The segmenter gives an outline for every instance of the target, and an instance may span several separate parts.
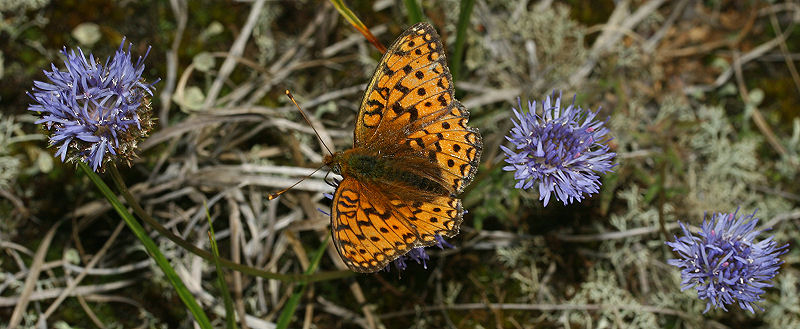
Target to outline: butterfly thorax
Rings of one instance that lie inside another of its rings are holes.
[[[345,177],[353,177],[360,181],[375,184],[383,184],[392,186],[396,193],[402,193],[407,190],[425,191],[432,196],[437,195],[442,196],[451,194],[436,178],[417,169],[415,164],[404,161],[399,157],[395,157],[391,155],[379,155],[373,154],[367,150],[359,148],[354,148],[342,152],[338,152],[324,158],[324,162],[332,171]]]

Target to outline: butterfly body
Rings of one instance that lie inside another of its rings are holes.
[[[428,23],[418,23],[407,30],[393,43],[381,60],[365,92],[357,118],[353,148],[324,157],[323,162],[343,177],[334,194],[331,212],[331,229],[334,245],[347,266],[356,272],[375,272],[413,248],[437,244],[437,237],[452,237],[458,233],[464,211],[457,196],[471,181],[478,167],[482,146],[481,137],[477,129],[467,126],[469,112],[454,97],[452,78],[447,67],[442,44],[436,31]]]
[[[415,157],[405,156],[397,154],[386,154],[372,153],[369,149],[359,148],[354,148],[346,151],[338,152],[325,158],[324,163],[331,168],[333,172],[344,177],[350,177],[363,183],[392,189],[394,194],[398,194],[406,199],[424,199],[428,200],[435,196],[447,196],[454,192],[446,187],[440,174],[435,168],[431,168],[429,161],[414,161],[408,159],[419,159],[421,155]]]

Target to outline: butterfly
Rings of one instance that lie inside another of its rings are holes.
[[[451,237],[457,234],[464,214],[461,201],[457,197],[472,180],[479,165],[482,148],[482,139],[478,129],[467,126],[469,112],[454,96],[453,80],[446,63],[443,44],[434,28],[426,23],[417,23],[398,37],[381,59],[363,97],[355,125],[353,148],[323,157],[323,163],[342,177],[333,196],[331,214],[331,231],[334,244],[344,263],[352,270],[358,272],[375,272],[414,248],[437,244],[437,237]]]

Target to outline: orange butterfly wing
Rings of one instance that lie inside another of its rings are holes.
[[[405,201],[392,197],[390,192],[378,192],[374,187],[352,178],[346,178],[339,183],[333,198],[331,231],[335,245],[342,259],[349,268],[358,272],[374,272],[384,268],[387,264],[415,247],[431,245],[436,243],[435,235],[450,237],[458,233],[463,214],[460,200],[452,197],[442,196],[428,202],[416,201]]]
[[[454,88],[439,35],[428,23],[418,23],[407,30],[399,37],[382,58],[369,84],[361,105],[354,134],[354,147],[382,144],[380,140],[394,140],[419,150],[424,150],[427,156],[445,170],[448,182],[452,184],[452,191],[459,193],[470,183],[477,169],[483,142],[477,129],[466,126],[469,113],[454,97]]]
[[[469,113],[454,97],[453,84],[439,36],[428,23],[418,23],[407,30],[395,41],[381,60],[363,98],[354,133],[354,148],[371,155],[389,157],[401,160],[414,170],[415,177],[423,177],[428,185],[435,185],[437,193],[384,181],[362,181],[346,175],[335,192],[332,208],[332,233],[337,250],[350,269],[360,272],[375,272],[413,247],[428,246],[436,243],[435,235],[450,237],[458,233],[463,214],[460,200],[455,197],[473,178],[480,160],[482,141],[478,130],[467,126]]]

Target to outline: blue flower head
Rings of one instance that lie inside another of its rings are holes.
[[[609,151],[607,135],[609,131],[604,125],[606,121],[594,121],[597,112],[585,111],[573,103],[563,109],[561,105],[561,96],[553,93],[552,98],[548,97],[541,103],[542,113],[536,114],[536,101],[528,102],[528,112],[522,112],[522,105],[513,110],[517,120],[512,120],[514,126],[506,137],[514,146],[513,150],[504,146],[500,146],[506,155],[504,171],[514,171],[514,176],[517,181],[515,188],[529,189],[538,183],[539,197],[546,207],[552,194],[566,205],[574,201],[581,201],[584,197],[598,192],[600,184],[598,173],[610,172],[614,166],[612,161],[616,154]]]
[[[778,257],[788,251],[788,244],[780,246],[770,237],[760,241],[755,240],[762,231],[754,229],[759,219],[754,218],[755,214],[736,216],[738,210],[733,213],[715,213],[710,220],[704,220],[701,230],[697,235],[692,235],[684,224],[680,223],[684,236],[674,238],[675,242],[666,242],[681,258],[667,260],[669,264],[681,268],[682,290],[695,287],[701,300],[707,300],[706,313],[712,306],[727,311],[725,306],[737,302],[740,308],[754,313],[754,306],[762,310],[764,309],[754,303],[760,301],[765,288],[773,285],[769,282],[778,272],[779,266],[784,262]]]
[[[33,91],[27,93],[36,103],[29,106],[27,110],[37,112],[42,116],[36,123],[42,123],[45,129],[49,131],[49,142],[51,146],[59,146],[56,154],[63,161],[82,161],[90,165],[94,171],[103,168],[104,161],[124,160],[129,164],[135,156],[136,143],[152,129],[153,123],[150,100],[154,89],[153,84],[146,83],[142,77],[144,69],[144,60],[149,52],[149,48],[144,57],[139,57],[135,65],[132,63],[131,46],[124,50],[124,39],[113,57],[106,59],[105,64],[100,62],[90,53],[88,59],[80,49],[67,51],[66,47],[61,51],[66,58],[65,63],[66,71],[61,71],[51,64],[52,71],[43,71],[50,82],[34,81]]]

